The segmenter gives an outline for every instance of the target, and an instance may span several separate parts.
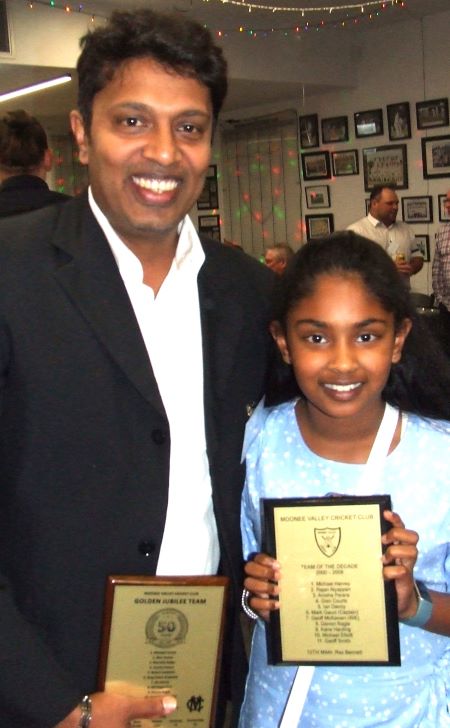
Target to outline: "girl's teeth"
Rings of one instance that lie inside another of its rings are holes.
[[[360,383],[354,383],[352,384],[345,385],[331,384],[325,384],[325,387],[339,392],[346,392],[351,391],[355,389],[360,386]]]

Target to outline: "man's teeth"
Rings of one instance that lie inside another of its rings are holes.
[[[177,181],[173,180],[163,180],[153,179],[145,177],[139,177],[133,176],[134,183],[140,187],[158,194],[174,190],[178,185]]]
[[[346,392],[351,391],[359,387],[361,383],[357,382],[359,383],[354,383],[345,385],[333,384],[324,384],[325,388],[328,388],[338,392]]]

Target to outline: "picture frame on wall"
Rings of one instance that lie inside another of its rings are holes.
[[[322,143],[330,143],[345,142],[349,140],[348,120],[348,116],[340,116],[336,117],[332,117],[321,119],[322,139]]]
[[[403,221],[409,224],[429,223],[433,222],[433,213],[432,196],[408,196],[406,197],[402,197],[402,215]]]
[[[303,178],[305,180],[327,179],[331,177],[330,164],[330,157],[328,151],[320,151],[316,152],[307,152],[301,154]]]
[[[334,176],[346,176],[359,174],[359,166],[358,149],[346,150],[341,151],[335,151],[331,152],[332,166]]]
[[[334,231],[334,215],[329,213],[328,214],[306,215],[305,218],[307,240],[309,240],[326,236]]]
[[[376,185],[392,185],[399,189],[408,189],[407,149],[406,144],[400,144],[398,145],[388,145],[376,147],[365,148],[362,150],[363,158],[363,167],[365,191],[370,192]]]
[[[311,186],[305,188],[305,193],[306,197],[307,207],[311,209],[314,208],[330,208],[330,202],[329,185],[321,185],[319,186]]]
[[[423,175],[425,179],[448,177],[450,176],[450,134],[431,137],[424,137],[421,139],[422,151]]]
[[[198,217],[198,231],[200,234],[204,234],[220,242],[221,240],[220,219],[219,215],[202,215]]]
[[[382,109],[374,109],[366,111],[356,112],[354,116],[355,133],[356,137],[366,137],[380,135],[384,133]]]
[[[430,262],[430,243],[428,234],[421,235],[415,235],[415,240],[417,241],[419,250],[423,257],[424,262]]]
[[[197,201],[197,210],[206,210],[219,208],[218,194],[217,165],[209,165],[203,189]]]
[[[319,146],[319,135],[318,114],[310,114],[299,116],[299,124],[300,144],[301,148],[311,148]]]
[[[408,102],[399,102],[399,103],[387,105],[387,117],[389,136],[389,140],[397,140],[411,138],[410,106]]]
[[[445,202],[446,202],[447,196],[446,194],[438,194],[438,200],[439,222],[450,222],[450,210],[447,210]]]
[[[447,98],[441,98],[420,102],[416,102],[416,109],[417,129],[426,129],[449,125],[449,107]]]

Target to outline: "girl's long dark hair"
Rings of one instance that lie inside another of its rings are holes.
[[[323,274],[353,274],[359,276],[371,294],[378,300],[385,310],[393,314],[395,328],[399,329],[405,318],[412,320],[412,328],[406,340],[400,362],[392,366],[388,382],[382,394],[384,400],[402,410],[427,417],[450,420],[450,362],[439,343],[412,304],[410,294],[394,263],[380,245],[349,231],[345,231],[306,243],[295,255],[280,282],[276,302],[274,317],[285,328],[287,315],[294,305],[304,298],[312,294],[318,277]],[[290,366],[282,363],[281,356],[273,371],[266,395],[267,404],[281,403],[301,394]]]

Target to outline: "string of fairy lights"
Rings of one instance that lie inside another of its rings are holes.
[[[244,22],[228,27],[214,28],[204,23],[219,39],[235,34],[240,34],[255,38],[264,38],[277,33],[287,37],[313,31],[318,31],[328,28],[348,28],[358,26],[365,22],[372,22],[385,13],[394,10],[404,10],[406,6],[406,0],[366,0],[362,2],[344,3],[336,2],[332,5],[317,6],[311,5],[300,5],[296,7],[252,2],[248,0],[202,0],[207,4],[211,3],[234,6],[245,10],[250,14],[254,11],[260,14],[265,12],[273,17],[278,14],[296,14],[294,21],[284,25],[275,25],[263,23],[259,28],[248,22]],[[95,19],[106,19],[108,16],[89,10],[84,3],[61,2],[57,0],[25,0],[30,10],[39,5],[66,12],[67,14],[76,13],[90,16],[91,22],[95,23]]]

